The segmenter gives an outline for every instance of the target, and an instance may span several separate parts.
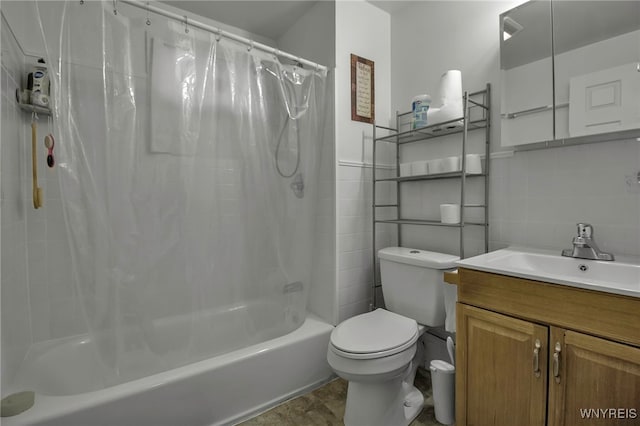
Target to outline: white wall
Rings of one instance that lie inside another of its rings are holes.
[[[337,1],[336,6],[336,57],[335,120],[336,124],[335,139],[338,168],[336,185],[337,203],[337,239],[338,297],[339,321],[368,310],[371,299],[372,269],[372,221],[371,206],[372,197],[371,174],[371,125],[351,120],[350,75],[350,53],[374,61],[375,68],[375,114],[378,123],[388,124],[391,113],[390,80],[391,75],[390,24],[390,15],[365,1]],[[388,158],[381,156],[382,160],[388,162]],[[381,241],[387,238],[383,235]]]
[[[326,66],[331,70],[335,66],[336,46],[336,21],[335,19],[336,7],[334,2],[326,1],[319,1],[312,8],[289,28],[277,41],[278,48],[282,50]]]
[[[640,170],[640,144],[635,140],[630,140],[516,153],[511,157],[492,159],[490,183],[490,249],[515,244],[559,250],[570,246],[576,222],[583,221],[591,222],[595,228],[595,237],[602,249],[619,254],[640,255],[640,191],[625,184],[626,177]],[[412,96],[419,93],[435,93],[440,73],[448,69],[462,69],[464,88],[471,91],[483,88],[486,82],[492,83],[492,145],[495,152],[500,149],[500,123],[499,44],[498,15],[514,6],[516,2],[459,1],[431,1],[427,2],[410,2],[391,17],[392,51],[392,106],[407,111]],[[439,231],[419,230],[405,237],[405,245],[414,245],[418,248],[448,251],[455,249],[450,236]],[[439,188],[414,190],[412,197],[402,196],[420,204],[428,195],[443,198],[455,190],[445,185]],[[435,150],[446,150],[442,143]],[[419,206],[407,206],[416,210]]]

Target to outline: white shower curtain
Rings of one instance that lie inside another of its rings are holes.
[[[72,256],[76,295],[81,301],[88,335],[96,348],[104,387],[182,365],[287,333],[303,323],[310,281],[319,156],[324,116],[325,72],[282,64],[276,57],[157,16],[150,27],[135,9],[121,5],[114,15],[112,2],[66,2],[63,6],[40,2],[38,6],[52,82],[52,98],[60,187]]]

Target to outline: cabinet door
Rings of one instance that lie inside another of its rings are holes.
[[[462,426],[492,426],[516,425],[541,426],[545,424],[546,406],[548,335],[548,328],[529,322],[516,319],[459,303],[457,323],[459,327],[457,341],[458,348],[457,371],[462,373],[457,375],[457,425]]]
[[[560,329],[552,328],[551,357],[549,372],[549,426],[562,426],[635,425],[640,424],[640,349],[579,333]],[[558,354],[559,366],[555,361],[556,346],[560,349]]]

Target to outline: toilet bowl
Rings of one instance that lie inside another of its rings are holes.
[[[332,332],[328,353],[328,361],[336,373],[347,380],[376,381],[391,379],[404,374],[406,369],[416,353],[417,341],[420,335],[418,324],[413,320],[382,309],[377,310],[357,316],[338,325]]]
[[[406,379],[415,373],[415,359],[418,352],[418,339],[424,330],[416,321],[383,309],[377,310],[354,317],[338,325],[332,333],[327,356],[329,364],[339,376],[349,381],[344,421],[345,425],[380,426],[407,424],[419,414],[423,404],[423,395]]]
[[[344,421],[346,426],[372,426],[407,425],[421,412],[424,401],[422,393],[412,385],[423,356],[422,346],[417,342],[428,326],[440,326],[445,321],[442,272],[453,267],[458,257],[444,254],[398,247],[379,250],[383,292],[388,309],[379,309],[350,318],[338,325],[332,332],[326,358],[337,375],[349,381]]]

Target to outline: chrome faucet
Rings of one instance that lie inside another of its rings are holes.
[[[586,259],[609,261],[613,261],[614,257],[613,254],[601,252],[597,245],[593,239],[593,228],[590,224],[578,223],[577,228],[578,235],[573,240],[573,248],[562,250],[562,256]]]

